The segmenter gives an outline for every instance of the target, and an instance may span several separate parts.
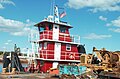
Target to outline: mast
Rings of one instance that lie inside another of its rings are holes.
[[[59,23],[59,14],[57,4],[54,8],[54,19],[55,23]]]
[[[58,7],[59,6],[55,5],[55,0],[51,0],[51,2],[50,15],[48,16],[48,20],[51,21],[56,22],[54,23],[59,23],[59,14]],[[53,15],[52,13],[53,10]]]

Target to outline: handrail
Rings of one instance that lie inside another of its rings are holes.
[[[34,58],[46,59],[50,60],[48,59],[54,59],[54,51],[52,50],[40,50],[39,53],[35,53],[35,57],[33,56],[29,57],[24,55],[24,54],[18,57],[23,58],[29,58],[27,59],[31,58],[36,59]],[[60,57],[60,61],[63,60],[80,60],[80,56],[81,54],[77,52],[63,51],[59,52],[61,53]],[[71,53],[73,56],[73,58],[70,58]],[[58,60],[59,60],[59,59],[58,58]]]
[[[59,52],[61,53],[60,60],[79,60],[80,58],[80,53],[76,52],[71,52],[67,51],[69,52],[63,51]],[[52,50],[40,50],[40,58],[49,59],[54,59],[54,51]],[[71,58],[69,58],[71,54],[72,54],[74,58],[69,59]]]
[[[71,42],[76,43],[80,43],[80,36],[76,35],[71,35],[63,33],[59,33],[59,41]],[[53,32],[51,31],[46,30],[42,32],[40,32],[40,40],[43,39],[48,39],[52,40],[53,36]]]

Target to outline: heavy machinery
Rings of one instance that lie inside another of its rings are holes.
[[[24,72],[24,68],[23,68],[19,58],[18,55],[19,53],[20,55],[20,48],[17,48],[16,43],[14,49],[14,50],[15,51],[11,52],[11,57],[10,58],[6,57],[8,56],[8,53],[4,53],[3,56],[3,65],[2,74],[15,74],[16,71],[21,72],[21,71]]]
[[[119,74],[120,75],[119,72],[120,74],[120,51],[117,51],[113,52],[109,51],[104,48],[100,50],[97,50],[94,46],[93,49],[93,53],[91,54],[86,55],[88,54],[82,54],[80,57],[80,61],[82,62],[78,65],[83,66],[85,66],[90,70],[97,72],[98,75],[101,76],[105,76],[105,72],[110,79],[110,77],[113,78],[120,78],[120,76],[119,76],[115,76]],[[111,74],[112,72],[112,76]],[[116,75],[113,75],[114,74]]]

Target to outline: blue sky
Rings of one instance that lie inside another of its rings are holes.
[[[87,53],[91,53],[93,47],[97,47],[99,49],[103,48],[103,47],[109,50],[114,51],[120,50],[120,41],[119,43],[120,37],[120,0],[56,0],[55,2],[58,6],[63,7],[65,8],[67,15],[61,20],[64,20],[70,23],[73,27],[70,31],[71,34],[74,35],[80,35],[81,37],[81,44],[85,44],[85,45],[87,52]],[[0,37],[1,35],[0,42],[0,50],[2,50],[6,49],[7,51],[12,50],[15,43],[22,49],[28,48],[32,47],[31,46],[28,41],[28,34],[30,33],[30,29],[37,29],[32,26],[36,23],[37,23],[44,19],[43,18],[48,16],[50,14],[51,0],[8,0],[0,0]]]

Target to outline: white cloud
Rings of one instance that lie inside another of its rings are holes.
[[[30,19],[27,19],[26,22],[29,23],[30,21]]]
[[[31,29],[29,28],[24,28],[20,31],[13,32],[10,34],[17,36],[22,36],[25,35],[23,36],[28,35],[28,32],[29,34]]]
[[[12,40],[7,40],[7,42],[12,42]]]
[[[109,23],[106,24],[106,26],[113,26],[115,28],[109,28],[108,30],[112,31],[113,32],[120,33],[120,15],[117,19],[113,20]]]
[[[107,18],[102,16],[99,16],[99,19],[103,21],[107,21]]]
[[[111,23],[113,26],[120,27],[120,17],[119,17],[115,20],[111,21]]]
[[[90,33],[92,34],[87,35],[84,37],[82,38],[89,39],[103,39],[112,37],[112,35],[98,35],[94,33]]]
[[[9,0],[0,0],[0,9],[6,8],[4,6],[4,4],[8,4],[15,5],[15,3],[13,1]]]
[[[111,28],[108,30],[118,33],[120,33],[120,28],[115,28],[117,29],[113,28],[115,29]]]
[[[6,49],[6,47],[1,47],[4,49]]]
[[[29,21],[31,20],[27,21],[27,23],[22,22],[10,19],[7,19],[1,16],[0,17],[0,31],[7,32],[8,32],[13,35],[19,36],[26,35],[30,32],[30,27],[28,26],[32,26],[36,23]]]
[[[19,28],[17,27],[21,28],[26,25],[22,22],[9,19],[5,19],[4,17],[0,16],[0,27],[4,27],[13,28],[14,27],[15,28]]]
[[[10,44],[6,42],[5,45],[6,45]]]
[[[106,24],[106,26],[113,26],[120,27],[120,16],[115,20],[111,21],[111,22]]]
[[[111,24],[109,23],[107,23],[106,26],[111,26]]]
[[[120,11],[120,5],[119,7],[120,1],[120,0],[67,0],[69,1],[65,4],[71,8],[78,9],[85,8],[85,7],[89,8],[89,10],[94,12],[103,11]]]
[[[4,8],[2,4],[0,2],[0,9],[3,9]]]

